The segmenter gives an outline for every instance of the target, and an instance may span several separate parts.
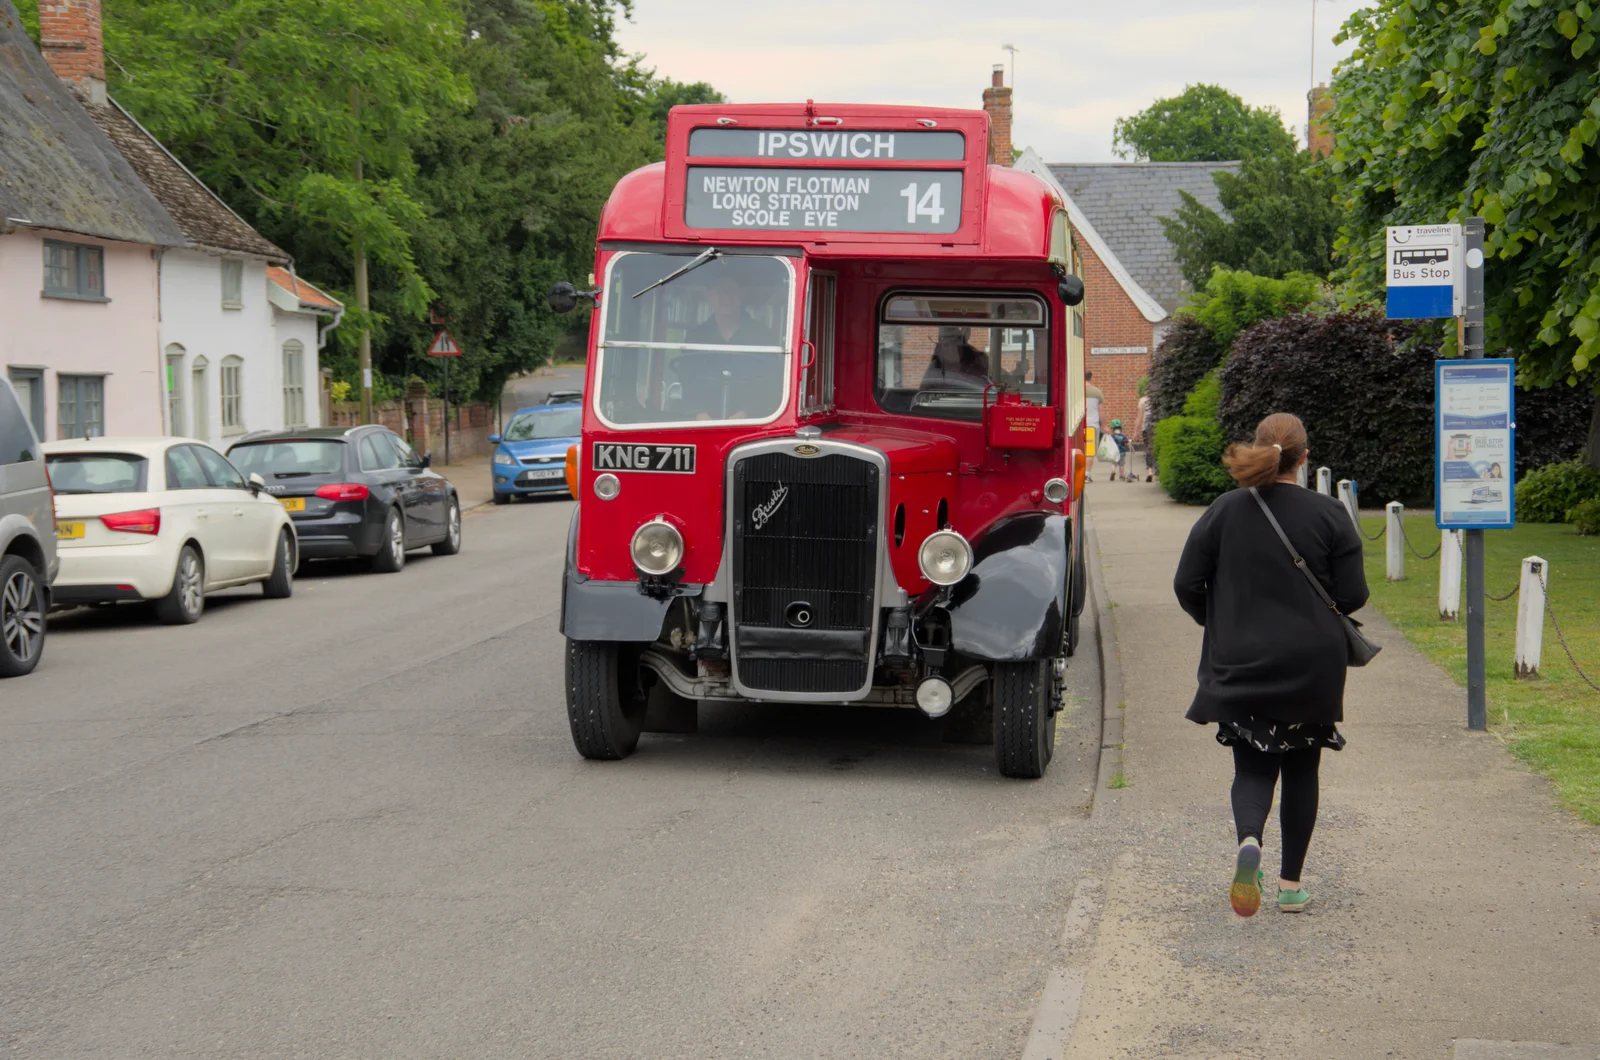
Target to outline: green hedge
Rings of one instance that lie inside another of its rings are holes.
[[[1176,500],[1184,504],[1206,505],[1235,485],[1222,464],[1222,456],[1228,440],[1216,415],[1222,389],[1216,373],[1212,372],[1200,382],[1186,400],[1181,414],[1164,419],[1157,424],[1154,439],[1162,487]]]
[[[1570,460],[1549,464],[1530,472],[1515,486],[1516,518],[1521,522],[1558,523],[1572,521],[1568,514],[1586,501],[1600,499],[1600,471],[1588,466],[1581,460]]]

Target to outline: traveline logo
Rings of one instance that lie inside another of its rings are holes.
[[[793,131],[765,131],[758,133],[757,155],[762,157],[821,158],[850,158],[859,159],[895,157],[895,133]]]

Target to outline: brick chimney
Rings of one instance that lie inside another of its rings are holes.
[[[1004,65],[997,64],[993,67],[992,86],[983,91],[983,106],[990,118],[991,128],[989,162],[1008,167],[1013,164],[1012,129],[1012,88],[1004,86]]]
[[[1328,115],[1332,108],[1333,101],[1326,84],[1317,86],[1308,93],[1308,118],[1307,131],[1308,149],[1313,157],[1321,158],[1331,155],[1334,149],[1334,138],[1328,122]]]
[[[86,100],[97,105],[106,105],[106,93],[102,30],[102,6],[100,0],[39,0],[38,5],[42,53],[52,70]]]

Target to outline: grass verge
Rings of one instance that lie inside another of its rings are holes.
[[[1485,619],[1488,715],[1491,728],[1504,738],[1521,761],[1553,780],[1566,804],[1591,824],[1600,825],[1600,695],[1584,683],[1563,651],[1549,613],[1554,614],[1580,667],[1600,684],[1600,538],[1578,536],[1569,525],[1527,524],[1506,531],[1485,531],[1485,592],[1501,596],[1517,585],[1522,557],[1537,555],[1549,562],[1548,597],[1540,675],[1522,680],[1513,674],[1518,597],[1486,604]],[[1414,644],[1460,684],[1465,686],[1465,589],[1461,622],[1440,621],[1437,606],[1439,566],[1437,559],[1422,561],[1407,552],[1405,581],[1386,581],[1385,542],[1366,541],[1365,564],[1374,606]],[[1430,514],[1405,518],[1407,537],[1422,553],[1437,548],[1441,537]],[[1375,535],[1383,528],[1383,516],[1363,517],[1364,532]]]

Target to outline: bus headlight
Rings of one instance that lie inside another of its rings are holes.
[[[973,555],[969,544],[961,535],[952,530],[944,529],[929,535],[920,547],[918,554],[919,566],[924,576],[936,585],[945,586],[952,585],[964,578],[971,569],[973,562]]]
[[[1067,500],[1070,495],[1070,486],[1064,478],[1056,477],[1046,482],[1043,488],[1043,497],[1052,503],[1062,503]]]
[[[606,501],[612,500],[620,494],[620,483],[616,476],[609,473],[603,473],[595,478],[593,485],[594,492],[599,499]]]
[[[679,567],[684,554],[684,542],[678,530],[667,522],[658,518],[641,525],[632,538],[631,547],[632,558],[637,568],[648,575],[659,577],[670,573]]]

